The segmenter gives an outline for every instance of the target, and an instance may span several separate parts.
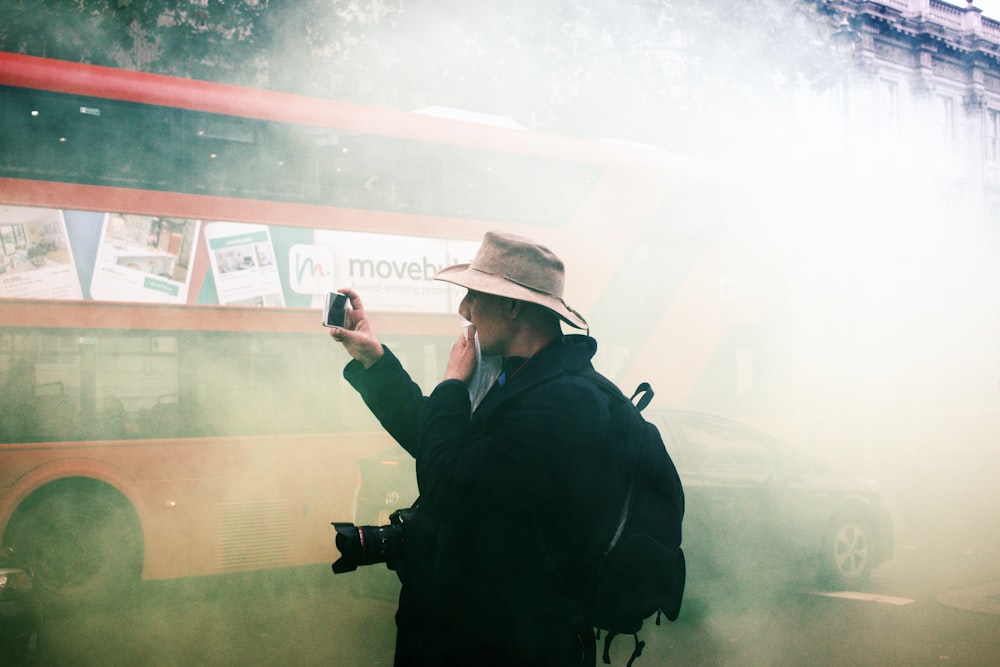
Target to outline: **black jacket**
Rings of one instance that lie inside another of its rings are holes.
[[[421,510],[419,518],[406,527],[406,556],[400,571],[403,587],[397,619],[397,665],[530,665],[593,664],[579,661],[580,642],[593,641],[579,606],[602,545],[594,527],[611,525],[625,489],[608,444],[609,400],[596,384],[579,373],[594,372],[590,361],[597,348],[595,339],[573,334],[551,344],[511,373],[503,387],[494,387],[473,415],[466,385],[458,381],[444,381],[425,399],[390,351],[368,370],[353,361],[344,373],[389,433],[415,457]]]

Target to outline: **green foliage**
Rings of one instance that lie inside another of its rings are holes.
[[[8,0],[0,5],[0,49],[177,75],[408,109],[431,105],[453,106],[510,116],[529,126],[578,134],[607,135],[624,126],[642,126],[643,138],[659,141],[678,134],[674,126],[692,114],[713,113],[713,105],[752,105],[801,85],[826,86],[840,67],[829,39],[835,25],[819,0],[548,0],[517,5],[506,0],[273,0]]]

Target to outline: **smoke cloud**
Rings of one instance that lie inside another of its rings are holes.
[[[718,220],[750,268],[731,266],[712,282],[712,302],[694,299],[688,310],[670,310],[664,286],[697,258],[671,239],[677,227],[657,227],[622,260],[632,265],[634,283],[605,303],[572,284],[603,261],[596,249],[613,244],[616,221],[607,220],[607,236],[555,248],[569,266],[568,302],[590,306],[586,314],[602,347],[597,366],[625,384],[649,379],[661,397],[751,422],[884,486],[893,499],[898,559],[916,559],[931,569],[962,551],[988,551],[1000,520],[1000,343],[1000,278],[997,271],[1000,243],[979,192],[970,192],[959,178],[977,148],[963,143],[977,117],[955,110],[954,144],[946,144],[926,125],[878,126],[877,82],[852,70],[852,60],[826,43],[833,27],[821,16],[781,8],[782,2],[702,2],[700,11],[639,3],[529,3],[517,13],[503,3],[477,3],[456,14],[430,2],[384,3],[323,16],[286,10],[272,40],[279,54],[267,67],[269,86],[286,90],[339,89],[349,101],[411,109],[441,105],[503,116],[536,131],[646,144],[654,152],[720,164],[719,174],[689,179],[703,196],[688,199],[672,167],[663,166],[664,222]],[[241,600],[246,618],[233,618],[233,601],[205,592],[216,583],[199,579],[178,585],[176,607],[204,616],[203,635],[188,634],[173,664],[275,664],[281,657],[245,652],[244,646],[307,644],[319,638],[338,652],[307,657],[338,665],[342,649],[366,664],[384,664],[391,653],[393,581],[374,575],[382,599],[351,598],[342,582],[323,579],[311,572],[301,576],[255,574],[218,594]],[[325,409],[328,399],[300,377],[317,371],[313,360],[300,355],[296,368],[261,368],[208,344],[198,353],[219,370],[205,396],[270,380],[265,394],[246,395],[238,414],[215,416],[248,432],[276,432]],[[784,585],[759,572],[752,588],[695,581],[689,592],[688,623],[671,627],[681,636],[695,625],[707,642],[702,654],[711,664],[736,664],[725,652],[741,610],[782,609]],[[749,302],[763,302],[750,339],[735,343],[730,358],[706,360],[706,377],[681,388],[684,365],[715,309]],[[257,590],[294,610],[299,596],[328,613],[328,605],[315,599],[328,593],[343,601],[333,616],[299,615],[283,627],[258,626],[252,601]],[[332,393],[357,413],[349,428],[376,428],[339,377],[339,352],[329,347],[318,367],[338,384]],[[158,662],[162,656],[143,656],[143,640],[173,631],[173,618],[143,618],[127,660]],[[429,391],[434,372],[423,366],[445,361],[447,349],[412,349],[407,359]],[[87,632],[87,616],[54,616],[67,656]],[[914,115],[929,113],[903,82],[897,93]],[[872,590],[899,581],[891,563],[873,574]],[[649,305],[677,317],[657,330]],[[641,333],[653,341],[638,352],[620,351]],[[351,27],[343,37],[329,38],[335,26]],[[757,22],[744,20],[744,4],[752,6]],[[934,541],[947,541],[954,549],[932,549]],[[247,360],[261,343],[248,340]],[[11,355],[5,381],[17,371]],[[719,201],[740,205],[721,211]]]

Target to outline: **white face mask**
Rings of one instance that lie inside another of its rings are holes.
[[[468,384],[468,388],[473,412],[494,384],[502,369],[502,356],[482,356],[478,332],[474,336],[475,351],[477,364],[474,373]],[[471,326],[471,322],[466,322],[462,325],[466,327]]]

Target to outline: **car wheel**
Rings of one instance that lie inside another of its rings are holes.
[[[820,576],[822,582],[839,588],[853,589],[862,586],[867,580],[872,569],[873,546],[871,542],[871,532],[866,521],[856,516],[844,514],[837,517],[831,524],[823,543]]]
[[[36,586],[47,593],[66,598],[103,598],[120,591],[139,580],[143,556],[141,529],[136,512],[119,492],[96,481],[62,480],[29,496],[12,518],[4,539],[34,570]]]

